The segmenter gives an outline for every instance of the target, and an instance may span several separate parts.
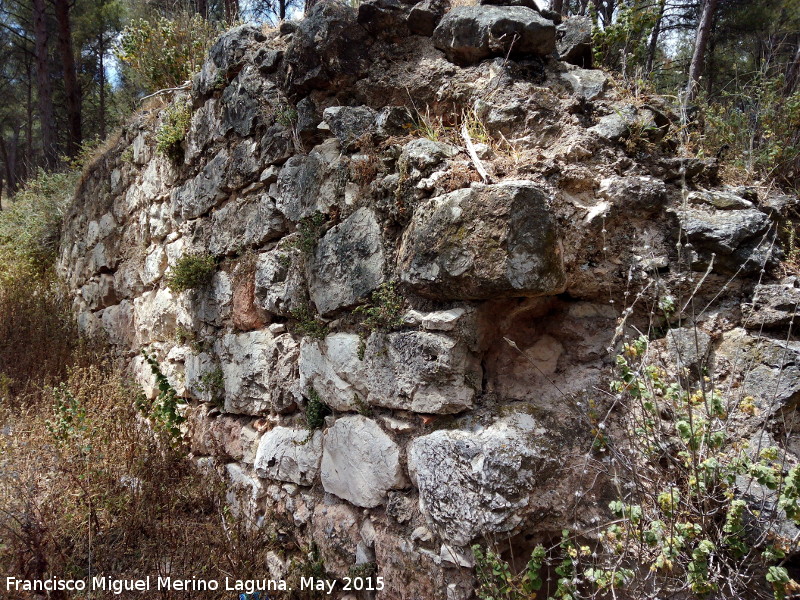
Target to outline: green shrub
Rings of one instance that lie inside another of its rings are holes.
[[[197,289],[208,284],[211,280],[216,269],[216,260],[212,255],[205,253],[195,253],[182,256],[176,263],[166,278],[167,285],[172,292],[179,293],[188,290]]]
[[[295,327],[300,334],[309,336],[315,339],[324,339],[328,334],[328,325],[320,319],[312,310],[308,304],[305,304],[291,311],[291,316],[296,322]]]
[[[157,151],[177,163],[183,160],[184,153],[183,142],[190,126],[191,118],[191,107],[189,103],[184,101],[180,101],[168,107],[161,124],[156,134]]]
[[[178,14],[173,18],[162,17],[152,21],[142,19],[134,21],[123,30],[117,51],[117,56],[125,69],[125,73],[138,87],[147,92],[179,86],[191,78],[201,67],[209,49],[220,33],[216,25],[197,14]]]
[[[404,298],[397,290],[395,282],[387,282],[379,286],[370,296],[366,303],[354,309],[355,313],[363,315],[362,327],[369,332],[380,331],[390,331],[403,326],[403,316]]]
[[[7,278],[23,272],[38,276],[52,268],[58,248],[61,226],[64,213],[71,201],[73,192],[79,175],[76,171],[57,173],[47,173],[40,171],[15,197],[8,207],[0,213],[0,285]]]
[[[325,417],[331,414],[331,410],[322,400],[317,391],[313,388],[309,388],[308,393],[308,399],[306,407],[306,423],[307,427],[311,432],[324,426],[325,421]]]

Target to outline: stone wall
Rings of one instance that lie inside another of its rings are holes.
[[[614,90],[603,73],[557,59],[587,66],[585,22],[559,24],[529,7],[466,7],[447,12],[434,0],[411,4],[374,0],[353,8],[324,1],[304,20],[269,31],[242,25],[221,37],[188,91],[171,102],[191,104],[192,117],[179,162],[154,150],[166,106],[151,103],[124,128],[118,141],[87,170],[66,219],[59,268],[73,292],[82,330],[107,336],[151,399],[158,393],[142,350],[154,355],[186,405],[187,437],[194,456],[224,473],[232,490],[231,501],[252,515],[285,519],[303,543],[316,542],[329,572],[342,577],[358,564],[375,563],[387,586],[379,598],[470,598],[472,587],[470,543],[512,538],[520,552],[558,536],[562,527],[589,528],[603,512],[604,482],[584,467],[592,438],[579,406],[608,388],[606,378],[621,337],[634,325],[645,327],[652,303],[697,287],[697,305],[726,293],[694,320],[723,359],[731,339],[757,344],[745,326],[786,327],[786,295],[798,295],[793,280],[770,282],[780,253],[773,239],[783,206],[797,199],[764,196],[754,189],[718,187],[714,160],[678,159],[668,137],[677,118],[664,103],[628,98]],[[212,254],[218,264],[209,283],[177,294],[167,280],[182,256]],[[309,432],[306,411],[318,399],[332,409],[321,427]],[[747,324],[741,313],[760,278],[759,297]],[[763,358],[762,378],[783,366]],[[277,555],[269,570],[277,578],[285,566]],[[793,378],[782,393],[788,403],[796,391]],[[466,123],[472,149],[459,132]]]

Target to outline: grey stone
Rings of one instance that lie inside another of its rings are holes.
[[[284,163],[293,153],[295,149],[291,131],[285,127],[279,124],[274,124],[268,127],[259,144],[262,163],[267,165],[280,164]]]
[[[172,215],[183,220],[192,219],[202,216],[227,196],[227,191],[224,184],[224,177],[229,158],[227,150],[221,149],[195,178],[189,180],[181,186],[173,190],[170,198]]]
[[[340,308],[352,305],[378,287],[384,280],[383,272],[384,260],[380,227],[372,210],[363,207],[331,229],[318,241],[313,257],[309,263],[309,293],[319,313],[324,315]]]
[[[297,24],[284,54],[286,79],[285,84],[290,96],[301,97],[316,89],[340,89],[346,87],[364,74],[369,65],[368,54],[371,41],[368,33],[357,21],[356,11],[349,6],[334,2],[320,2],[315,5],[302,21]]]
[[[605,139],[615,142],[628,137],[630,133],[630,125],[633,121],[636,113],[631,109],[626,109],[619,112],[615,112],[602,117],[598,120],[597,124],[589,128],[588,131],[592,132]]]
[[[531,493],[556,472],[557,461],[553,455],[552,442],[531,415],[515,413],[480,431],[440,430],[413,440],[408,448],[408,466],[412,481],[419,490],[419,506],[422,513],[448,543],[463,546],[479,536],[510,532],[523,521],[525,508],[529,506]]]
[[[361,342],[357,334],[337,333],[328,336],[322,341],[304,340],[301,346],[300,363],[300,388],[305,389],[312,387],[322,395],[330,406],[336,410],[355,410],[359,408],[357,402],[399,410],[442,414],[457,413],[470,408],[482,378],[482,372],[479,360],[470,353],[465,343],[437,333],[411,331],[386,334],[372,334],[363,346],[363,359],[359,358]]]
[[[336,204],[343,199],[346,180],[346,171],[342,163],[335,139],[314,148],[308,155],[295,155],[286,162],[278,176],[276,206],[290,220],[296,222],[317,212],[328,212],[331,205]]]
[[[215,255],[238,253],[247,248],[261,245],[284,234],[288,229],[287,221],[276,207],[274,201],[265,192],[252,197],[245,197],[234,200],[214,212],[212,216],[209,237],[209,251]]]
[[[697,268],[703,269],[711,261],[711,255],[715,254],[715,270],[725,273],[737,273],[747,274],[759,271],[764,265],[772,263],[776,256],[769,231],[770,219],[765,213],[751,209],[709,212],[693,209],[677,210],[679,225],[698,254]]]
[[[426,138],[418,138],[407,143],[403,148],[399,161],[408,168],[417,169],[424,173],[428,172],[431,168],[436,166],[446,159],[454,156],[459,152],[456,148],[448,144],[431,140]]]
[[[792,284],[760,284],[755,287],[752,305],[746,313],[745,326],[750,329],[759,329],[763,327],[768,329],[788,327],[794,320],[800,304],[800,290]]]
[[[225,89],[221,97],[222,115],[222,132],[227,133],[232,130],[240,136],[244,137],[250,134],[256,119],[260,116],[261,110],[260,98],[264,95],[263,90],[263,78],[254,65],[247,65],[237,75]]]
[[[615,176],[601,180],[598,195],[612,202],[622,214],[628,214],[629,209],[650,214],[661,211],[667,203],[667,195],[666,186],[662,181],[649,177],[638,177],[634,176],[622,177]]]
[[[214,44],[209,51],[209,55],[204,64],[199,74],[194,77],[192,93],[196,99],[212,92],[227,75],[242,63],[249,48],[256,42],[261,42],[266,40],[259,26],[248,24],[236,27],[225,32]]]
[[[375,37],[382,38],[404,38],[408,36],[407,18],[408,7],[398,0],[363,0],[358,7],[358,22]]]
[[[446,10],[446,3],[442,0],[423,0],[413,6],[408,17],[407,25],[411,33],[428,37],[432,36],[434,30],[444,14]]]
[[[412,286],[417,293],[436,299],[480,299],[545,295],[561,293],[565,285],[566,279],[556,221],[550,207],[550,200],[543,190],[531,181],[509,181],[494,185],[477,184],[433,199],[418,207],[403,237],[398,259],[401,278]]]
[[[295,265],[300,261],[299,252],[295,250],[278,248],[261,254],[258,258],[255,276],[255,300],[262,308],[270,313],[286,317],[291,316],[292,311],[297,309],[304,303],[304,276]]]
[[[255,470],[259,477],[298,484],[308,486],[313,484],[319,471],[322,454],[322,431],[310,432],[304,429],[296,429],[278,426],[265,433],[261,438],[256,455],[254,465]]]
[[[769,417],[781,411],[795,409],[800,398],[800,342],[769,338],[765,336],[755,337],[748,334],[742,329],[735,329],[724,334],[722,343],[714,350],[717,362],[722,358],[739,370],[744,372],[744,379],[737,397],[752,397],[762,417]]]
[[[325,109],[323,113],[323,118],[339,141],[343,149],[347,150],[352,148],[352,143],[366,133],[370,132],[375,127],[376,113],[373,109],[365,106],[352,107],[336,106]]]
[[[666,337],[669,357],[673,364],[682,372],[686,369],[686,375],[690,381],[698,381],[713,370],[710,361],[711,339],[706,332],[696,327],[684,327],[686,328],[672,329],[668,330]]]
[[[551,54],[555,48],[555,26],[553,22],[546,19],[533,9],[519,6],[459,6],[446,13],[433,32],[434,45],[445,53],[450,60],[460,63],[475,63],[492,56],[510,56],[515,57],[529,55],[545,56]]]
[[[603,71],[595,69],[579,69],[568,70],[560,76],[570,87],[576,97],[588,100],[594,100],[602,95],[607,85],[608,79]]]
[[[286,412],[295,406],[295,400],[293,392],[297,373],[298,344],[287,334],[275,336],[266,330],[224,335],[215,343],[215,350],[220,360],[223,373],[225,397],[225,411],[236,414],[263,415],[273,412]]]
[[[394,135],[402,135],[406,134],[413,120],[408,109],[401,106],[389,106],[383,108],[377,115],[376,120],[377,134],[382,137],[386,137]]]
[[[405,487],[406,483],[400,463],[400,449],[382,429],[371,419],[359,415],[340,418],[324,433],[323,454],[321,466],[321,479],[325,491],[333,494],[357,506],[371,508],[385,503],[388,490]]]
[[[676,157],[668,157],[660,159],[661,175],[666,182],[684,179],[688,182],[703,177],[713,181],[717,178],[719,166],[718,161],[714,158],[707,159]]]
[[[592,65],[592,21],[590,16],[574,16],[563,21],[558,27],[556,49],[560,60],[589,69]]]
[[[695,191],[690,193],[687,197],[688,202],[694,204],[705,204],[718,209],[727,210],[731,210],[754,209],[753,203],[733,193],[724,191],[710,190],[712,191]]]
[[[536,1],[537,0],[480,0],[479,4],[483,6],[514,6],[525,7],[536,11],[537,12],[541,13],[540,7]]]
[[[222,135],[220,124],[219,103],[217,99],[211,98],[193,113],[190,126],[186,136],[185,149],[185,158],[188,163],[196,158],[214,141],[221,139]]]
[[[264,48],[258,51],[254,58],[254,63],[258,66],[259,70],[262,75],[268,75],[274,73],[280,65],[284,54],[282,50],[275,50]]]
[[[800,203],[800,198],[796,195],[782,195],[771,195],[766,198],[762,204],[763,208],[773,213],[784,215],[789,209],[794,208]]]

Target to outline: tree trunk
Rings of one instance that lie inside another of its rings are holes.
[[[787,96],[791,95],[795,90],[800,79],[800,43],[799,43],[793,60],[790,64],[787,71],[786,82],[784,93]]]
[[[279,12],[278,16],[280,21],[284,21],[286,19],[287,5],[287,0],[279,0]]]
[[[238,0],[225,0],[224,3],[225,13],[225,17],[228,24],[232,24],[238,19],[239,15],[239,11]]]
[[[199,15],[204,19],[208,19],[208,0],[197,0],[196,5],[196,10]]]
[[[57,161],[57,152],[55,134],[54,111],[53,107],[47,44],[48,35],[45,8],[45,0],[33,0],[33,9],[35,44],[39,115],[40,127],[44,161],[45,166],[51,168],[55,166]]]
[[[72,41],[69,0],[54,0],[55,11],[58,28],[58,38],[59,50],[62,66],[65,90],[68,128],[67,156],[73,157],[78,154],[82,140],[81,103],[81,92],[77,77]]]
[[[551,9],[555,12],[559,14],[562,14],[563,8],[563,4],[564,4],[563,0],[552,0],[551,5]]]
[[[305,0],[304,15],[308,15],[313,8],[320,0]]]
[[[699,81],[703,74],[705,66],[705,52],[708,45],[713,19],[717,4],[717,0],[706,0],[698,26],[694,47],[694,51],[689,70],[689,76],[686,91],[686,102],[693,102],[696,98],[699,88]]]
[[[654,69],[655,57],[657,50],[658,39],[660,35],[663,16],[665,9],[666,0],[659,0],[656,20],[654,24],[649,43],[646,66],[646,72],[648,76],[652,75]]]
[[[106,112],[105,68],[104,61],[105,45],[104,34],[101,32],[98,37],[98,54],[99,98],[99,131],[101,139],[105,139],[107,134],[106,129],[106,125],[107,117]]]

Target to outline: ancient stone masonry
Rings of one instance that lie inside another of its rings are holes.
[[[318,3],[306,19],[270,30],[244,24],[221,36],[184,98],[194,111],[179,162],[154,150],[164,106],[150,103],[124,128],[120,141],[87,170],[65,221],[59,268],[72,291],[81,329],[108,337],[150,398],[158,392],[141,350],[155,357],[185,403],[190,450],[226,476],[239,509],[267,519],[282,515],[301,544],[316,543],[328,570],[341,577],[360,564],[374,563],[387,585],[378,598],[466,599],[472,595],[471,542],[511,537],[523,549],[557,537],[562,527],[587,527],[602,509],[603,482],[591,489],[579,511],[573,491],[583,485],[580,464],[592,440],[572,402],[608,389],[605,378],[626,325],[635,325],[642,305],[699,284],[698,298],[709,300],[724,286],[726,298],[694,321],[704,332],[702,354],[723,362],[730,347],[745,344],[757,364],[746,383],[758,400],[766,380],[800,352],[795,342],[780,341],[799,293],[794,280],[774,281],[780,251],[774,237],[782,209],[752,189],[719,187],[714,160],[678,159],[666,133],[679,121],[666,104],[624,100],[601,71],[591,70],[587,22],[554,16],[526,0],[452,9],[441,1],[365,0],[357,10],[331,0]],[[186,256],[214,256],[215,270],[204,284],[178,291],[169,279]],[[779,406],[791,406],[800,392],[796,367],[781,383]],[[696,347],[675,332],[663,342],[671,348]],[[330,409],[308,428],[321,402]],[[646,161],[638,160],[637,144],[650,147]],[[641,291],[636,311],[623,313]]]

